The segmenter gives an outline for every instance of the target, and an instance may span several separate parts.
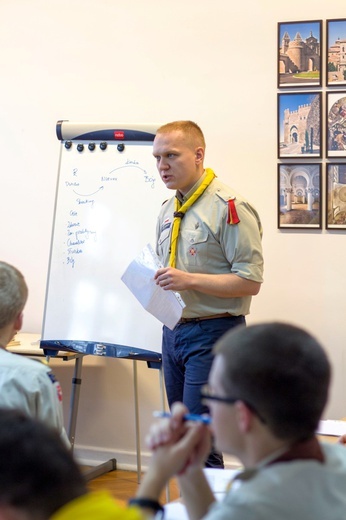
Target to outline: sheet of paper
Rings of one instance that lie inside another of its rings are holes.
[[[205,468],[204,472],[211,488],[215,495],[215,498],[219,501],[223,500],[226,493],[228,485],[230,482],[241,469],[223,469]],[[164,506],[165,514],[165,520],[188,520],[186,508],[182,501],[178,500],[167,504]]]
[[[154,280],[154,276],[158,268],[163,267],[159,259],[149,243],[129,265],[122,276],[121,279],[145,309],[172,330],[181,317],[183,309],[185,305],[180,295],[176,292],[163,290]]]
[[[321,420],[318,426],[317,433],[323,435],[340,436],[344,434],[346,434],[346,421],[336,420]]]
[[[227,488],[230,482],[241,469],[225,469],[205,468],[204,471],[205,475],[212,490],[215,494],[218,500],[223,497],[227,491]]]
[[[167,520],[189,520],[189,519],[186,508],[184,504],[180,502],[171,502],[165,505],[164,506],[164,519]]]

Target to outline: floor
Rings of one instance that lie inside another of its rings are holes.
[[[126,503],[128,499],[134,496],[138,487],[138,476],[137,471],[130,471],[119,469],[108,472],[90,481],[89,482],[89,489],[93,491],[108,490],[114,498],[121,502]],[[178,485],[176,480],[172,479],[169,486],[163,492],[160,498],[160,502],[164,504],[170,501],[175,500],[180,496]],[[240,465],[239,461],[231,456],[227,456],[225,459],[225,467],[232,469],[239,469]],[[88,467],[83,467],[82,471],[88,470]]]
[[[135,495],[138,485],[137,472],[133,471],[120,470],[116,469],[105,474],[89,482],[89,489],[93,491],[108,490],[112,495],[115,498],[119,501],[126,503],[129,499]],[[179,492],[177,484],[175,480],[172,480],[169,487],[169,491],[165,489],[160,498],[160,502],[164,504],[168,501],[174,500],[179,497]]]

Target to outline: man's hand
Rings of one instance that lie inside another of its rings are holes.
[[[144,497],[157,500],[170,478],[176,475],[188,475],[189,471],[193,473],[200,471],[203,476],[202,468],[211,448],[211,435],[207,425],[200,422],[192,421],[184,421],[184,415],[189,412],[186,407],[181,403],[175,403],[172,408],[172,417],[161,419],[152,426],[146,440],[148,445],[153,451],[148,470],[141,484],[137,493],[137,497]],[[207,495],[211,494],[209,489]]]
[[[159,268],[155,274],[154,279],[159,286],[166,290],[181,291],[188,290],[192,290],[222,298],[231,298],[255,295],[260,291],[261,283],[243,278],[233,273],[217,274],[195,273],[187,272],[171,267]]]
[[[184,271],[175,268],[169,267],[164,268],[160,268],[156,273],[153,280],[156,280],[156,284],[163,288],[165,290],[182,291],[188,289],[189,285],[190,274]]]
[[[211,449],[211,434],[207,425],[194,421],[185,421],[184,416],[188,413],[188,409],[181,403],[175,403],[172,408],[172,416],[169,418],[161,419],[152,426],[149,434],[146,440],[147,444],[154,452],[152,458],[151,465],[155,466],[155,471],[160,473],[164,479],[183,472],[187,471],[189,467],[203,465]]]
[[[342,435],[338,440],[338,443],[342,444],[346,446],[346,434]]]

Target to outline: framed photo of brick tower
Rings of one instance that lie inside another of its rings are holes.
[[[322,47],[322,20],[317,20],[313,21],[291,22],[278,23],[278,88],[315,87],[321,87],[322,83],[321,51]]]
[[[277,124],[278,133],[277,139],[278,143],[278,159],[288,158],[311,159],[321,157],[321,102],[322,96],[321,92],[312,92],[301,91],[292,93],[278,93],[278,126]]]
[[[327,36],[327,54],[326,58],[327,64],[326,71],[327,69],[327,87],[346,87],[346,19],[335,19],[333,20],[327,20],[326,34]]]

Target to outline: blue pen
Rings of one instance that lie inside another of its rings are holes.
[[[210,424],[211,422],[211,417],[207,416],[197,415],[199,414],[194,414],[188,413],[190,414],[185,414],[184,419],[186,421],[190,420],[191,421],[196,421],[201,422],[205,424]],[[152,413],[154,417],[163,418],[168,418],[172,416],[171,413],[167,412],[156,411]]]

